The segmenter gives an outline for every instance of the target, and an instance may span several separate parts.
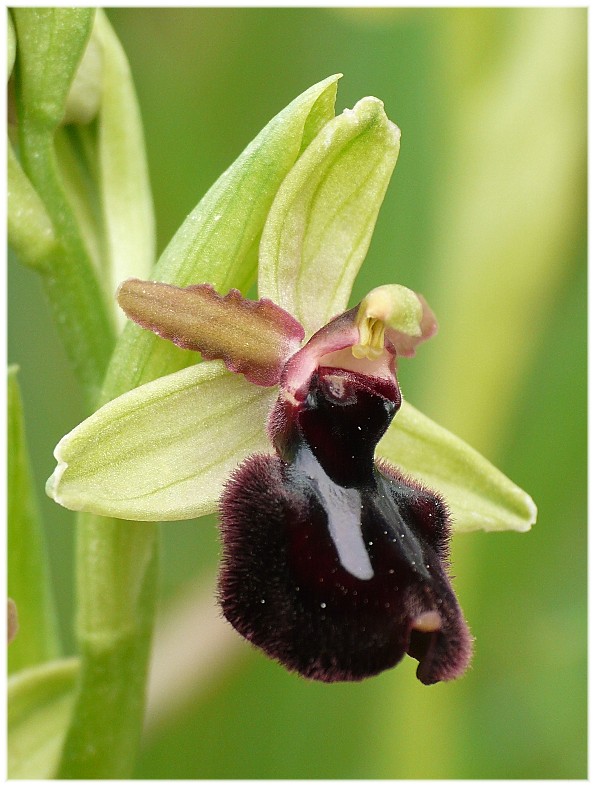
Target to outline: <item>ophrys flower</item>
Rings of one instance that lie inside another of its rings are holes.
[[[267,215],[260,242],[259,290],[270,301],[249,302],[232,293],[223,298],[204,285],[180,288],[154,283],[128,283],[120,290],[120,300],[139,322],[175,342],[226,361],[207,361],[142,386],[107,404],[63,439],[55,451],[59,464],[47,488],[66,507],[139,520],[189,518],[215,510],[221,494],[225,561],[221,577],[221,598],[225,613],[240,632],[291,668],[321,680],[359,679],[393,665],[407,652],[420,660],[419,678],[427,683],[458,676],[469,662],[470,638],[446,574],[450,526],[445,501],[430,488],[440,488],[453,515],[454,528],[527,529],[535,515],[530,499],[476,453],[405,404],[393,419],[402,402],[394,367],[394,354],[411,354],[416,341],[433,333],[433,318],[422,300],[404,288],[377,290],[357,308],[344,313],[352,282],[363,257],[398,150],[400,136],[376,99],[365,99],[322,127],[286,175]],[[386,430],[378,455],[398,465],[399,471],[374,459],[374,448]],[[215,212],[200,219],[215,226],[226,214]]]

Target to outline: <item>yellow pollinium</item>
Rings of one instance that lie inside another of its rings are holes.
[[[352,352],[355,358],[364,358],[375,360],[381,356],[384,350],[385,328],[389,327],[409,336],[421,336],[422,305],[417,295],[409,289],[401,285],[383,285],[373,290],[365,296],[359,307],[355,322],[359,332],[359,343],[352,347]]]

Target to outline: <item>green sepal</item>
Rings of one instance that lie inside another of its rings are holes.
[[[78,659],[66,659],[47,663],[24,670],[12,676],[8,681],[7,693],[8,705],[7,767],[9,779],[52,779],[55,775],[63,743],[70,720],[75,696],[75,685],[79,668]]]
[[[8,577],[7,590],[16,605],[20,629],[8,650],[8,668],[10,673],[57,657],[59,650],[57,622],[50,587],[48,562],[34,489],[26,444],[22,406],[17,379],[17,367],[13,366],[8,370],[7,459],[7,479],[8,501],[7,524],[8,557],[7,562]]]
[[[378,445],[377,455],[387,460],[412,477],[419,480],[443,496],[451,513],[453,532],[462,533],[477,530],[493,531],[514,530],[522,532],[529,530],[536,520],[537,512],[535,504],[529,495],[517,486],[484,457],[462,440],[424,415],[407,402],[403,402],[389,429]]]
[[[233,287],[245,292],[255,279],[258,246],[265,221],[278,188],[298,157],[306,140],[314,136],[332,117],[339,75],[333,75],[309,88],[272,119],[237,159],[215,183],[185,220],[161,256],[151,275],[152,279],[184,287],[195,283],[210,282],[222,295]],[[135,325],[127,324],[117,344],[107,375],[102,401],[106,401],[124,391],[195,362],[196,354],[178,349]]]
[[[58,464],[45,490],[57,502],[68,508],[119,518],[146,521],[194,518],[214,511],[224,483],[238,463],[252,453],[271,450],[265,430],[267,417],[278,390],[254,386],[239,375],[229,373],[220,361],[211,361],[192,366],[144,385],[109,402],[62,439],[54,451]]]
[[[274,198],[284,178],[294,165],[301,151],[305,133],[309,137],[331,120],[339,75],[334,75],[308,89],[271,120],[226,172],[220,177],[184,222],[164,252],[155,271],[155,279],[182,286],[197,283],[197,270],[208,275],[210,283],[223,292],[233,286],[243,289],[255,279],[257,259],[246,256],[258,241]]]
[[[346,110],[324,126],[291,170],[279,189],[266,223],[261,243],[259,265],[259,294],[269,298],[296,317],[310,335],[333,316],[345,310],[354,280],[366,254],[382,201],[398,156],[401,132],[386,116],[382,102],[372,96],[360,100],[352,110]]]

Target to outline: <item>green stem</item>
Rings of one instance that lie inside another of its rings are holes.
[[[157,600],[158,526],[154,523],[143,523],[119,520],[81,513],[77,521],[77,579],[78,601],[77,634],[82,664],[77,699],[57,778],[129,778],[132,773],[142,730],[151,636]],[[101,404],[151,379],[155,371],[149,366],[139,373],[130,361],[136,354],[122,338],[118,344],[130,362],[122,364],[118,351],[112,357],[101,398]]]
[[[47,210],[54,227],[57,243],[42,265],[38,267],[58,332],[85,394],[90,408],[97,399],[115,341],[113,315],[93,269],[93,265],[82,239],[70,205],[65,196],[58,172],[51,133],[26,127],[21,135],[20,147],[23,166]]]
[[[77,631],[81,660],[77,697],[58,772],[60,778],[126,778],[132,773],[142,729],[147,666],[157,587],[157,526],[107,519],[81,513],[77,529],[77,572],[78,608]],[[97,404],[100,389],[114,344],[114,331],[104,294],[101,289],[74,215],[63,190],[56,163],[52,136],[45,132],[35,133],[30,129],[23,136],[21,155],[27,173],[50,213],[58,243],[40,271],[61,338],[79,377],[91,409]]]
[[[56,139],[75,72],[91,32],[93,14],[85,9],[19,9],[17,20],[19,64],[16,77],[20,170],[13,166],[17,187],[15,198],[25,197],[12,210],[13,233],[41,275],[58,332],[92,411],[101,395],[111,398],[127,385],[126,372],[114,373],[104,392],[100,392],[115,342],[115,301],[102,279],[107,280],[108,266],[94,266],[89,241],[97,236],[99,254],[103,250],[97,229],[76,203],[77,196],[63,179],[56,151]],[[149,647],[155,608],[157,577],[157,525],[120,522],[81,513],[78,520],[77,563],[78,614],[77,630],[81,659],[77,696],[58,771],[61,778],[125,778],[132,772],[142,728]],[[38,222],[49,224],[47,243],[31,252],[27,223],[18,220],[23,203]],[[92,162],[95,141],[86,132],[81,139]],[[126,134],[128,122],[124,116],[116,118],[116,131]],[[144,163],[142,142],[137,132],[135,150]],[[152,214],[140,231],[152,231]],[[97,182],[101,172],[92,172],[92,181]],[[111,57],[103,45],[103,57]],[[102,100],[112,100],[104,91]],[[128,102],[135,99],[128,90]]]
[[[133,770],[143,723],[149,650],[156,603],[158,530],[155,524],[128,522],[81,513],[78,524],[77,561],[78,610],[77,633],[80,647],[81,667],[77,699],[57,778],[129,778]]]

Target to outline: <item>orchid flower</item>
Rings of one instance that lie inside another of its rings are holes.
[[[199,351],[205,360],[147,383],[107,403],[62,439],[54,451],[58,464],[46,487],[49,495],[68,508],[131,520],[178,520],[220,511],[223,551],[218,593],[225,618],[247,639],[293,671],[321,681],[360,680],[395,665],[407,653],[419,661],[418,678],[428,684],[461,676],[470,661],[472,639],[448,577],[450,535],[455,531],[528,529],[536,517],[533,501],[473,449],[403,402],[397,378],[397,356],[413,356],[417,345],[436,333],[436,319],[422,296],[399,284],[374,289],[356,306],[347,310],[351,287],[362,262],[400,146],[400,130],[386,118],[381,101],[367,97],[337,117],[321,122],[321,97],[336,77],[319,84],[308,117],[316,133],[305,134],[302,148],[277,189],[260,228],[258,267],[259,300],[247,300],[236,288],[220,293],[202,279],[188,284],[188,273],[154,281],[126,280],[118,289],[118,303],[137,324],[186,350]],[[225,199],[209,211],[201,210],[194,218],[212,231],[227,221],[229,237],[243,232],[225,212]],[[245,157],[243,175],[250,175],[251,157]]]

